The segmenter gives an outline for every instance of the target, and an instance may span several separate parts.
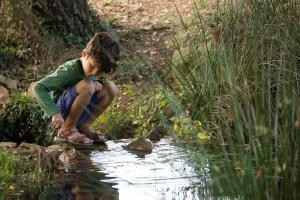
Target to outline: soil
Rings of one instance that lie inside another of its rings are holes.
[[[146,79],[161,71],[164,66],[164,62],[159,50],[160,47],[168,47],[168,39],[170,34],[175,32],[180,26],[180,16],[185,21],[191,18],[193,6],[192,1],[180,0],[123,0],[107,1],[90,0],[89,3],[96,10],[99,15],[110,23],[110,28],[115,31],[120,38],[120,42],[123,50],[124,57],[128,67],[131,72],[131,79],[136,80],[143,79],[144,81],[143,87],[149,87],[145,82]]]
[[[94,0],[89,0],[90,5],[100,17],[107,21],[110,32],[114,33],[119,39],[122,50],[121,70],[113,77],[121,91],[124,85],[129,84],[134,88],[136,92],[142,94],[149,91],[156,86],[154,80],[157,74],[163,73],[167,67],[159,49],[168,50],[168,56],[172,56],[170,35],[181,29],[180,18],[185,22],[191,19],[192,15],[193,5],[192,1],[182,0],[106,0],[102,1]],[[121,102],[120,110],[123,110],[133,100],[126,95],[123,95],[117,99]]]

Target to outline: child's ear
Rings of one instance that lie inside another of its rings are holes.
[[[86,58],[88,55],[88,50],[87,49],[83,49],[82,53],[81,53],[83,58],[84,56]]]

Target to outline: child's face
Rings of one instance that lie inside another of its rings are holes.
[[[95,59],[89,55],[87,51],[84,50],[82,53],[82,65],[85,76],[90,77],[90,76],[94,76],[98,75],[101,71],[101,69],[100,64],[95,61]]]

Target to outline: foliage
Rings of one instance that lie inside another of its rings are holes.
[[[0,64],[0,68],[8,66],[16,60],[20,61],[20,62],[28,61],[29,57],[32,53],[36,53],[40,48],[37,44],[41,43],[41,37],[38,33],[38,20],[32,15],[31,10],[31,1],[28,0],[20,2],[15,0],[6,0],[0,2]],[[25,62],[24,65],[27,63]]]
[[[172,121],[172,128],[173,130],[179,138],[185,142],[189,142],[190,144],[194,144],[198,142],[202,142],[209,141],[211,136],[208,132],[203,129],[202,124],[201,122],[197,120],[193,120],[189,117],[181,116],[173,116],[173,117],[169,119]]]
[[[111,106],[99,117],[94,125],[94,128],[99,128],[105,132],[109,137],[113,138],[117,138],[122,137],[122,132],[127,131],[132,131],[139,135],[147,135],[154,127],[159,125],[162,122],[161,117],[163,113],[168,108],[167,102],[163,95],[159,89],[155,89],[146,93],[146,94],[141,95],[130,85],[126,85],[120,88],[123,99],[126,95],[128,103],[120,98],[115,100],[112,106]],[[127,105],[121,105],[125,103]]]
[[[300,17],[299,1],[285,1],[273,0],[268,2],[256,0],[254,1],[233,1],[220,3],[213,8],[215,13],[211,17],[205,18],[200,11],[201,3],[195,4],[196,19],[189,25],[182,22],[185,41],[181,42],[175,34],[172,39],[177,52],[176,60],[165,54],[165,61],[171,67],[165,79],[167,88],[192,119],[201,121],[205,129],[216,139],[212,144],[220,151],[221,162],[211,163],[211,170],[214,176],[218,191],[223,192],[227,189],[230,193],[243,198],[266,199],[278,198],[282,199],[291,198],[295,199],[299,197],[298,187],[300,170],[298,164],[300,152],[299,144],[300,140],[299,133],[299,75]],[[183,126],[178,128],[183,132]],[[223,144],[219,149],[218,144]]]
[[[10,102],[4,105],[3,106],[0,112],[0,118],[1,136],[0,134],[1,141],[13,141],[19,143],[23,142],[21,141],[34,142],[40,144],[44,144],[46,128],[46,124],[42,117],[42,112],[35,100],[29,96],[23,93],[13,93]]]
[[[33,185],[34,179],[34,177],[39,175],[43,172],[38,168],[28,166],[24,166],[24,162],[18,157],[13,155],[11,155],[5,152],[0,152],[0,172],[1,170],[0,177],[0,199],[5,198],[7,195],[12,193],[17,190],[18,186],[23,184],[24,185],[28,186]],[[17,179],[19,179],[18,181],[17,183]]]

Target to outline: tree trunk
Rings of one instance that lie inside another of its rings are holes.
[[[89,21],[89,10],[88,5],[86,0],[33,0],[32,5],[32,9],[34,13],[43,18],[44,22],[49,29],[60,30],[64,32],[71,33],[75,35],[85,36],[87,34],[87,30]]]

